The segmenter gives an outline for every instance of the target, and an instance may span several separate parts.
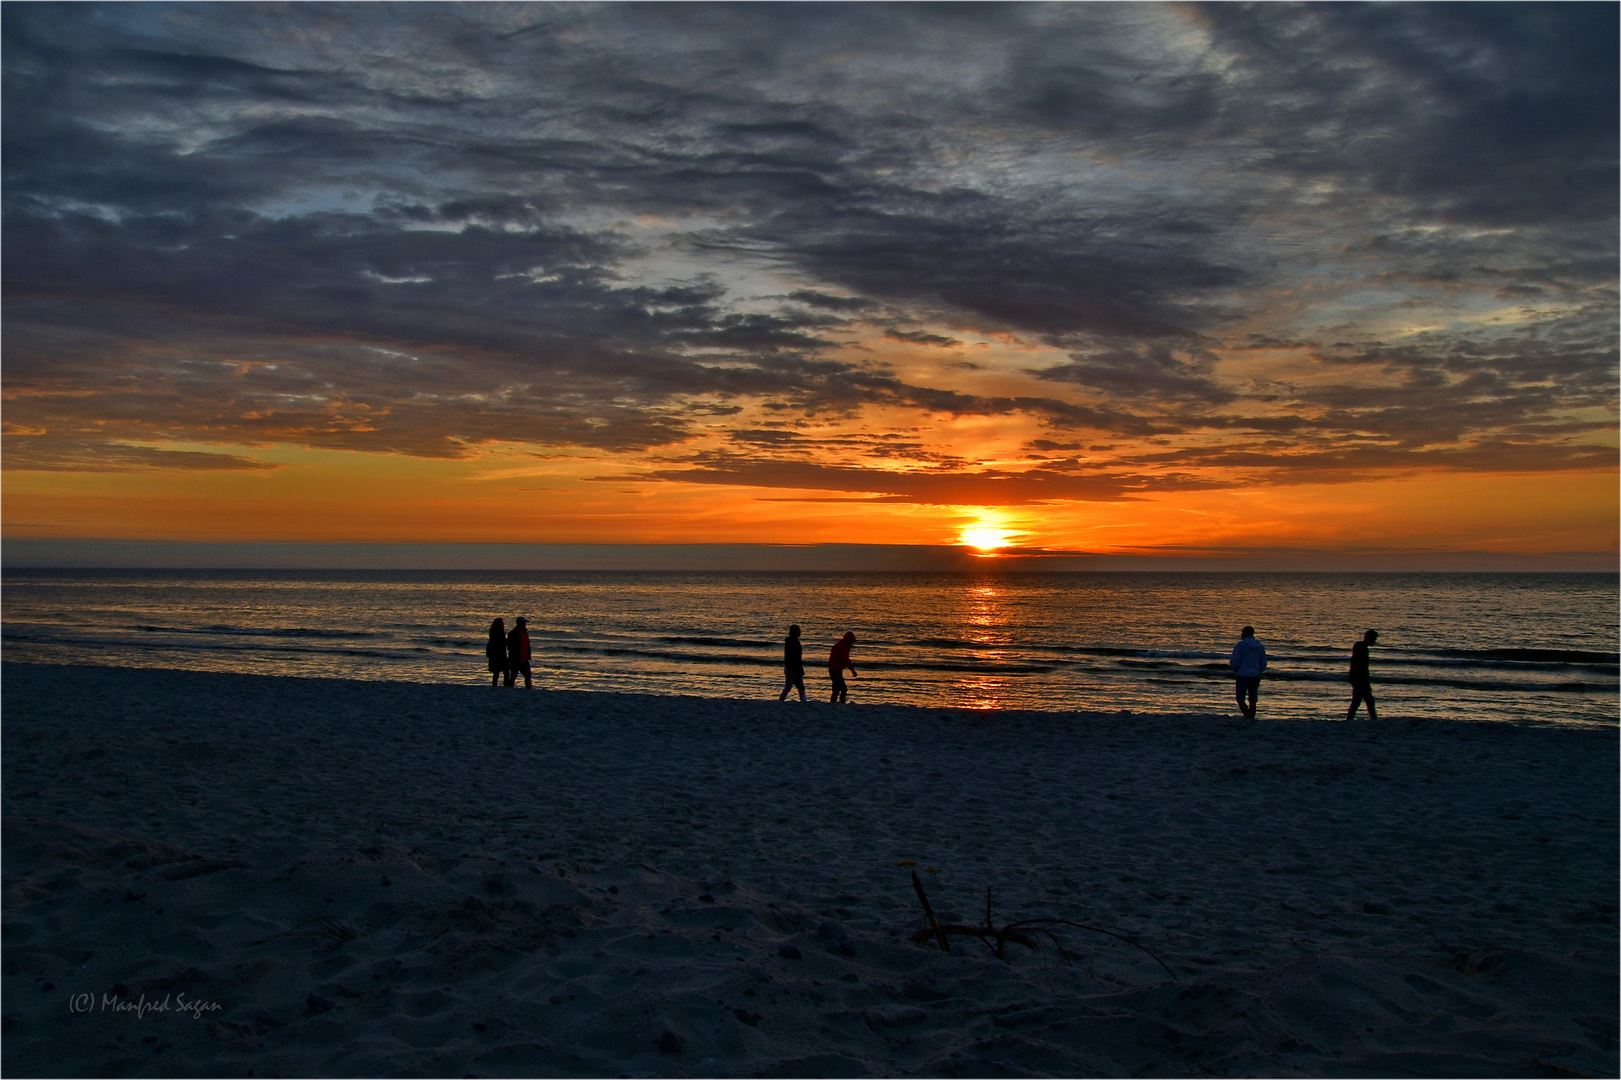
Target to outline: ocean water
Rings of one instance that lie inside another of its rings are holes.
[[[482,647],[492,617],[528,617],[538,686],[750,699],[774,697],[781,685],[781,641],[789,622],[802,625],[809,693],[826,700],[826,650],[847,629],[858,635],[851,702],[1058,710],[1234,712],[1228,656],[1243,624],[1254,625],[1271,658],[1261,694],[1261,715],[1299,720],[1344,717],[1349,649],[1368,627],[1381,631],[1372,669],[1382,718],[1453,717],[1614,725],[1618,706],[1618,579],[1604,574],[859,573],[184,571],[31,571],[6,572],[0,636],[8,660],[470,684],[488,681]]]

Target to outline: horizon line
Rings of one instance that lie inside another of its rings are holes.
[[[557,570],[780,571],[919,572],[942,571],[1013,572],[1157,571],[1428,572],[1619,572],[1621,554],[1586,551],[1527,553],[1381,549],[1209,548],[1113,553],[1015,548],[989,554],[959,545],[858,544],[676,543],[590,543],[132,540],[91,538],[0,539],[0,569],[311,570]]]

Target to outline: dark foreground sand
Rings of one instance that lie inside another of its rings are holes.
[[[1617,732],[1457,722],[1243,722],[1231,717],[1008,713],[746,702],[5,664],[4,671],[4,1073],[28,1075],[970,1075],[1616,1076],[1617,1070]],[[948,955],[909,940],[923,919],[903,861],[914,859],[942,917],[974,923],[993,884],[997,919],[1051,915],[1134,933],[1172,968],[1103,935],[1061,930],[1076,963],[1013,946],[1005,963],[962,938]]]

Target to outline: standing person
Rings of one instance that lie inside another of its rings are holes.
[[[1249,719],[1255,719],[1260,678],[1267,666],[1267,656],[1263,645],[1254,635],[1254,627],[1245,625],[1231,655],[1230,664],[1235,674],[1235,695],[1242,714]]]
[[[1376,721],[1377,717],[1369,667],[1369,648],[1376,644],[1379,636],[1378,631],[1370,629],[1365,634],[1362,641],[1354,643],[1350,665],[1349,677],[1352,687],[1352,699],[1347,715],[1347,722],[1354,718],[1359,703],[1366,701],[1369,718]]]
[[[846,632],[838,643],[833,646],[830,652],[828,665],[832,686],[830,703],[845,703],[847,699],[847,685],[842,674],[843,670],[848,669],[854,678],[857,674],[850,660],[850,648],[857,640],[852,632]]]
[[[784,643],[784,674],[785,684],[779,696],[779,701],[785,701],[790,689],[797,688],[800,702],[808,701],[805,689],[800,625],[792,624]]]
[[[486,650],[488,665],[492,678],[492,687],[498,686],[506,673],[507,639],[503,618],[496,618],[491,622]]]
[[[531,651],[526,618],[518,617],[508,637],[507,644],[507,669],[505,686],[514,686],[519,672],[523,675],[525,688],[532,688],[531,671]]]

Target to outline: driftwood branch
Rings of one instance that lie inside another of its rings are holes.
[[[949,953],[949,944],[946,931],[941,925],[932,908],[917,872],[914,869],[911,873],[911,880],[918,895],[933,934],[937,937],[943,953]],[[926,940],[930,931],[925,931],[922,940]]]
[[[1105,935],[1130,945],[1152,958],[1176,981],[1176,975],[1162,959],[1132,936],[1070,920],[1054,918],[1035,918],[1011,922],[997,928],[992,921],[991,890],[987,888],[985,924],[978,926],[940,923],[929,902],[917,873],[913,870],[912,879],[930,926],[911,935],[914,942],[925,945],[932,937],[939,941],[943,952],[949,952],[948,936],[974,937],[982,941],[997,958],[1005,962],[1007,944],[1013,942],[1035,951],[1040,948],[1033,935],[1040,935],[1049,939],[1066,964],[1074,963],[1053,931],[1054,927],[1065,926]]]

